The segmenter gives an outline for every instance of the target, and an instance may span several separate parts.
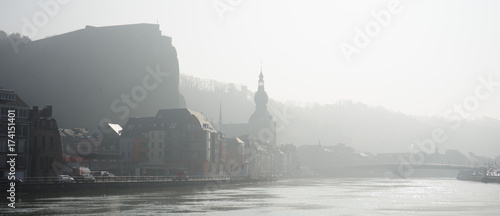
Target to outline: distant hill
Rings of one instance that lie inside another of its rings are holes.
[[[456,123],[437,117],[426,117],[412,116],[379,107],[373,107],[360,103],[344,101],[329,105],[311,104],[299,105],[278,102],[270,99],[269,106],[269,111],[276,118],[278,143],[293,143],[297,145],[311,144],[334,145],[338,143],[342,143],[352,147],[358,151],[364,151],[378,153],[409,152],[411,148],[419,150],[415,144],[415,140],[432,139],[432,131],[437,128],[443,130],[448,139],[444,142],[437,145],[438,152],[444,153],[447,149],[458,150],[465,154],[472,152],[478,155],[486,155],[491,157],[500,155],[500,121],[493,119],[485,119],[469,121],[463,121],[461,126],[455,130],[451,127]],[[213,123],[218,123],[219,109],[219,100],[222,104],[223,123],[246,123],[255,109],[253,98],[254,93],[247,90],[246,86],[229,83],[223,83],[212,80],[206,80],[181,74],[180,90],[185,97],[190,108],[202,112],[209,119],[213,119]],[[273,92],[268,92],[271,97]]]

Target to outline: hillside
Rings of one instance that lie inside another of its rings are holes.
[[[432,138],[433,129],[442,129],[448,140],[437,145],[438,150],[443,153],[448,149],[458,150],[465,154],[472,152],[481,155],[496,156],[500,154],[500,121],[493,119],[484,119],[468,121],[464,120],[458,129],[453,129],[454,122],[437,117],[426,117],[412,116],[378,107],[372,107],[364,104],[347,101],[341,101],[335,104],[322,105],[318,104],[306,104],[299,105],[269,100],[269,111],[274,116],[277,123],[277,129],[278,143],[293,143],[297,145],[312,144],[333,145],[339,143],[343,143],[361,152],[385,153],[390,152],[408,152],[412,149],[419,150],[415,142],[417,140],[421,141]],[[248,91],[246,87],[230,83],[223,83],[212,80],[205,80],[181,74],[180,90],[185,97],[189,108],[203,112],[208,119],[212,119],[214,123],[218,123],[219,113],[219,102],[222,102],[222,114],[224,123],[246,123],[256,107],[253,101],[253,92]],[[273,92],[268,92],[271,98]]]

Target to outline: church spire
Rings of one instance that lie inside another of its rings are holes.
[[[220,101],[219,116],[219,120],[218,125],[220,130],[221,128],[223,123],[222,120],[222,107],[221,109],[222,106]]]
[[[267,104],[269,99],[267,94],[264,88],[264,76],[262,70],[262,64],[261,69],[259,76],[258,89],[254,97],[256,108],[254,112],[251,116],[249,120],[249,135],[259,140],[260,143],[269,143],[276,146],[276,142],[275,123],[272,117],[269,113],[267,109]],[[271,133],[262,134],[265,129]]]
[[[264,77],[262,71],[262,62],[261,65],[261,69],[259,77],[258,86],[259,91],[262,87],[262,90],[264,90],[264,79],[263,79]]]
[[[258,86],[258,90],[255,95],[254,98],[254,100],[256,104],[257,110],[262,110],[266,112],[267,114],[267,108],[268,96],[264,88],[264,77],[261,68],[261,72],[259,76]]]

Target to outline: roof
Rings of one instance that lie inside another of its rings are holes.
[[[109,126],[116,134],[121,135],[122,131],[122,127],[118,124],[116,124],[108,123]]]
[[[129,119],[123,129],[125,135],[128,136],[135,134],[153,130],[157,129],[158,130],[173,130],[181,128],[186,128],[186,124],[188,123],[190,118],[194,116],[200,123],[200,126],[205,130],[212,132],[217,132],[210,122],[200,113],[191,110],[186,108],[182,108],[178,109],[165,109],[159,110],[155,117],[145,117],[129,118]]]
[[[210,131],[211,132],[217,132],[213,126],[201,113],[197,112],[187,109],[191,114],[191,115],[195,116],[202,125],[203,128],[203,125],[206,125],[205,129]]]
[[[0,89],[0,95],[12,95],[14,96],[13,100],[7,99],[5,99],[0,96],[0,105],[7,106],[18,107],[22,107],[29,108],[29,107],[14,91],[7,89]]]
[[[170,123],[183,122],[190,118],[189,117],[193,116],[197,118],[203,128],[209,131],[213,132],[217,132],[213,126],[201,113],[185,108],[181,108],[179,109],[163,109],[159,110],[156,116],[157,118],[161,119],[160,121],[170,124]],[[206,127],[203,126],[205,125]]]
[[[161,36],[161,32],[160,29],[159,24],[140,23],[136,24],[132,24],[111,26],[106,26],[98,27],[86,25],[85,28],[57,35],[41,39],[35,41],[33,42],[50,41],[54,38],[63,37],[71,37],[80,35],[93,34],[106,34],[110,33],[112,37],[112,35],[120,34],[125,37],[132,37],[138,34],[153,34],[157,36]],[[171,38],[164,36],[167,38]]]
[[[156,117],[133,117],[128,120],[122,131],[122,135],[127,136],[139,134],[149,130],[153,127],[159,126],[159,124],[157,124],[158,120]]]
[[[81,128],[77,128],[69,129],[59,128],[59,133],[61,137],[72,137],[81,138],[85,138],[85,133],[86,135],[89,131],[87,129]]]

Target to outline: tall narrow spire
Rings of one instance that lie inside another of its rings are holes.
[[[261,88],[263,91],[264,87],[264,81],[263,79],[264,75],[263,77],[262,66],[262,60],[261,63],[261,69],[259,77],[258,86],[259,91]]]
[[[268,96],[264,88],[264,77],[262,69],[262,64],[261,69],[259,77],[258,88],[257,92],[255,94],[254,99],[256,107],[255,111],[251,116],[249,120],[249,135],[257,139],[262,143],[268,143],[276,145],[276,142],[275,124],[272,117],[268,112],[267,107],[268,100]],[[262,134],[263,129],[270,129],[271,134],[263,135]]]
[[[221,129],[223,123],[222,120],[222,107],[221,109],[222,106],[220,101],[219,117],[219,119],[218,126],[219,124],[219,129]]]

